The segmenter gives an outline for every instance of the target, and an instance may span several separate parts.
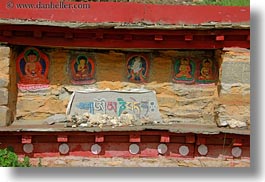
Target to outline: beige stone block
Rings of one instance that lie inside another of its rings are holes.
[[[9,83],[9,75],[3,74],[0,73],[0,88],[4,87],[8,87]]]
[[[0,127],[2,126],[6,126],[10,124],[11,118],[11,114],[9,108],[5,106],[0,106]]]
[[[165,107],[174,108],[176,104],[176,98],[174,96],[170,96],[165,94],[157,94],[157,99],[159,107],[162,106],[160,107]]]
[[[44,106],[43,104],[40,108],[38,108],[37,112],[42,113],[60,114],[67,112],[66,111],[67,104],[66,102],[62,102],[62,101],[55,98],[50,98],[44,102]]]
[[[0,58],[6,58],[4,57],[9,58],[10,56],[10,48],[8,47],[0,47]]]
[[[22,97],[24,98],[20,97],[18,98],[17,103],[17,110],[18,114],[20,112],[33,112],[40,108],[40,107],[44,105],[44,104],[47,99],[44,98],[46,97],[35,96],[37,97],[31,96],[27,97],[27,96]]]
[[[114,82],[108,81],[99,81],[101,82],[97,82],[97,84],[96,84],[98,88],[99,89],[104,90],[108,88],[108,89],[113,90],[120,90],[124,87],[123,86],[122,82],[118,81]]]
[[[20,113],[16,115],[17,119],[32,121],[37,121],[46,119],[51,116],[54,115],[49,113],[35,112],[27,112],[25,113]]]
[[[22,119],[31,120],[35,120],[44,119],[48,117],[53,114],[58,114],[65,113],[68,102],[69,101],[63,100],[63,101],[56,97],[50,96],[28,96],[24,95],[23,97],[19,97],[17,103],[17,108],[16,117]]]
[[[6,88],[0,88],[0,105],[7,105],[8,103],[8,89]]]
[[[170,95],[174,96],[172,95],[176,96],[175,93],[174,89],[173,88],[172,83],[169,82],[159,83],[155,81],[156,82],[151,82],[146,84],[145,88],[149,90],[152,90],[156,92],[156,94],[163,94]]]
[[[0,72],[3,74],[9,74],[9,70],[10,66],[9,68],[10,63],[10,59],[6,57],[2,58],[0,58]]]

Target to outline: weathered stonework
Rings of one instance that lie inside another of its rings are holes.
[[[144,89],[155,91],[162,119],[165,124],[174,124],[178,123],[216,125],[221,126],[240,127],[244,128],[250,126],[250,63],[248,50],[240,49],[209,51],[161,51],[146,53],[143,55],[150,54],[149,79],[144,83],[135,83],[128,81],[128,71],[127,67],[128,55],[133,55],[138,53],[129,53],[126,51],[95,51],[92,53],[90,49],[87,55],[92,55],[95,60],[95,76],[96,82],[91,84],[77,85],[72,84],[71,70],[69,64],[73,50],[61,49],[51,49],[47,48],[42,50],[50,59],[50,68],[48,76],[50,83],[49,89],[35,91],[31,91],[17,90],[17,83],[19,79],[16,75],[16,68],[15,61],[20,53],[24,48],[14,48],[11,57],[9,57],[9,48],[3,47],[0,50],[0,59],[3,63],[1,68],[3,71],[0,75],[0,88],[1,126],[11,124],[13,115],[15,120],[25,120],[27,121],[42,120],[57,114],[64,114],[71,95],[74,91],[90,89],[95,90],[121,90]],[[219,79],[218,84],[214,83],[208,83],[200,84],[195,81],[194,83],[176,83],[172,81],[174,74],[174,60],[181,57],[188,57],[197,63],[204,57],[211,57],[219,69]],[[9,64],[7,60],[11,60]]]
[[[9,87],[10,86],[9,83],[10,83],[9,79],[10,57],[10,48],[2,46],[0,48],[0,91],[0,126],[5,126],[10,124],[11,120],[11,116],[9,106],[9,94],[10,96]]]
[[[3,88],[7,88],[9,84],[9,75],[8,74],[4,74],[0,73],[0,87]]]
[[[6,88],[0,88],[0,105],[7,105],[8,103],[8,89]]]
[[[222,67],[222,78],[221,78],[224,84],[229,84],[238,83],[249,84],[250,82],[250,66],[249,62],[244,62],[241,60],[237,60],[237,62],[231,61],[233,60],[229,61],[226,60],[223,64]]]
[[[10,118],[11,120],[11,116],[10,113],[11,115],[9,108],[6,106],[0,106],[0,126],[4,126],[9,125],[11,121]]]
[[[229,126],[233,128],[237,127],[241,127],[245,128],[250,126],[250,51],[245,49],[227,49],[223,55],[223,59],[222,68],[220,72],[220,79],[221,83],[220,87],[220,94],[218,98],[218,103],[219,103],[216,107],[217,124],[220,126]]]
[[[163,121],[166,123],[186,123],[215,124],[214,115],[215,101],[218,96],[217,91],[217,86],[214,84],[204,84],[200,85],[196,84],[190,85],[175,83],[172,82],[172,75],[174,74],[172,70],[173,65],[173,61],[176,57],[183,56],[191,57],[195,59],[202,56],[214,56],[213,51],[162,51],[152,54],[150,62],[150,69],[149,78],[147,83],[132,83],[128,81],[127,63],[127,52],[115,51],[95,51],[93,54],[96,62],[95,69],[96,83],[88,85],[72,85],[69,67],[67,64],[72,51],[68,50],[48,49],[44,52],[49,55],[51,61],[49,74],[50,88],[44,91],[34,92],[26,92],[18,91],[16,115],[16,119],[29,120],[39,120],[44,119],[55,114],[61,114],[65,113],[67,104],[69,101],[71,93],[76,90],[92,89],[97,90],[129,90],[142,88],[155,91]],[[134,55],[136,53],[130,53]]]

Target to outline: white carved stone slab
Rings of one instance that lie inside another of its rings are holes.
[[[101,114],[105,114],[118,117],[125,112],[134,115],[136,119],[147,118],[154,121],[161,121],[161,118],[157,101],[155,92],[147,90],[142,91],[78,91],[74,92],[68,105],[66,113],[67,115],[82,114],[86,113],[95,114],[99,113]]]

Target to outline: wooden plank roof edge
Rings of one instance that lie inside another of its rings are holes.
[[[200,30],[209,29],[250,29],[250,23],[248,22],[235,23],[223,22],[212,22],[200,24],[153,24],[144,22],[132,23],[116,23],[112,22],[98,23],[94,23],[72,22],[61,22],[42,20],[35,21],[33,20],[11,19],[0,19],[0,26],[5,24],[12,25],[16,25],[21,26],[19,25],[33,26],[31,25],[37,26],[45,26],[62,27],[78,29],[91,29],[104,28],[125,29],[159,29],[164,30],[162,29],[168,30],[189,29],[196,29]]]

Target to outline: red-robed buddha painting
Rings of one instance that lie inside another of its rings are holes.
[[[208,58],[206,58],[202,60],[199,66],[199,68],[197,78],[197,82],[200,83],[213,83],[217,81],[217,68],[216,64],[213,59]]]
[[[94,61],[92,57],[85,54],[80,54],[72,57],[70,67],[71,65],[71,74],[72,80],[70,81],[74,84],[81,84],[79,85],[86,84],[92,84],[96,81],[94,77],[95,75],[95,66]]]
[[[44,89],[48,87],[49,82],[48,78],[49,66],[49,60],[48,56],[36,48],[30,47],[31,48],[26,48],[18,57],[16,61],[17,72],[19,77],[18,87],[22,90],[33,90]]]

